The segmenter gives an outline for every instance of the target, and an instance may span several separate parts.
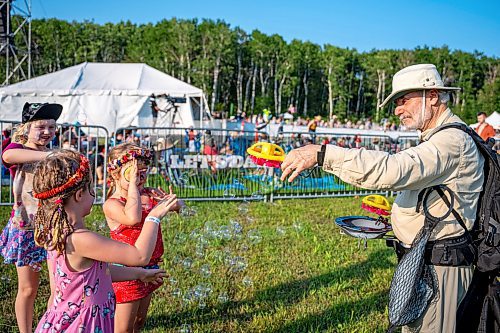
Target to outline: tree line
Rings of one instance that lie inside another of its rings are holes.
[[[295,105],[299,114],[303,116],[321,115],[325,117],[337,116],[342,119],[358,119],[370,117],[376,120],[392,115],[393,105],[381,110],[376,106],[391,92],[391,79],[394,73],[406,66],[418,63],[432,63],[436,65],[447,85],[459,86],[463,89],[455,95],[451,104],[452,110],[468,121],[473,121],[478,111],[492,112],[500,109],[500,60],[495,57],[489,57],[479,52],[470,53],[443,47],[417,47],[411,50],[373,50],[369,52],[360,52],[355,49],[337,47],[329,44],[319,45],[308,41],[294,40],[287,42],[278,34],[268,35],[256,30],[249,32],[220,20],[178,19],[174,18],[151,24],[135,24],[128,22],[97,24],[90,21],[72,22],[56,19],[37,19],[32,21],[32,70],[33,76],[49,73],[84,62],[138,62],[145,63],[172,76],[203,89],[212,110],[240,110],[250,114],[259,113],[265,108],[272,110],[275,114],[285,112],[291,104]],[[4,57],[2,57],[0,71],[5,71]]]

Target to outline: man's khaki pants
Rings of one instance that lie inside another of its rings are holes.
[[[464,298],[469,285],[472,279],[473,271],[473,267],[458,267],[434,266],[438,280],[439,290],[437,294],[437,298],[431,303],[422,317],[415,322],[407,326],[403,327],[402,333],[418,332],[421,333],[455,333],[456,323],[456,314],[460,303]]]

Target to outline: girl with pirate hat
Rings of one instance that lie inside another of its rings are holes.
[[[63,108],[60,104],[38,103],[25,103],[22,112],[22,121],[13,134],[13,141],[2,151],[2,161],[5,167],[9,169],[13,181],[12,185],[14,204],[11,216],[0,237],[0,251],[6,264],[15,264],[18,277],[18,291],[15,303],[16,317],[20,332],[32,332],[32,325],[35,299],[39,285],[41,265],[46,259],[46,252],[43,248],[36,246],[34,239],[33,219],[37,208],[38,202],[32,195],[34,168],[37,162],[46,158],[51,153],[47,147],[55,136],[56,128],[56,121],[61,114]]]

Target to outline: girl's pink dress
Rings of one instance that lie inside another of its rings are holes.
[[[55,271],[50,273],[54,275],[55,286],[54,303],[42,317],[36,329],[36,333],[52,333],[63,332],[70,333],[74,332],[81,333],[85,332],[98,333],[112,333],[114,329],[115,297],[112,286],[112,282],[108,264],[96,260],[91,267],[81,272],[75,272],[70,270],[66,263],[65,255],[60,255],[54,251],[50,251],[48,258],[52,263]]]

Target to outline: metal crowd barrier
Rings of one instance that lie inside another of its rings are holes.
[[[13,205],[12,179],[9,171],[3,164],[3,159],[0,158],[0,205]],[[20,122],[0,121],[0,135],[1,153],[3,150],[10,142],[11,130]]]
[[[58,124],[56,136],[50,148],[68,148],[76,150],[87,156],[95,167],[94,184],[97,204],[102,204],[106,198],[106,163],[110,146],[125,142],[132,142],[153,149],[154,155],[147,185],[155,187],[160,186],[166,189],[171,185],[179,197],[189,200],[270,200],[292,198],[334,197],[364,195],[379,192],[357,188],[342,181],[334,175],[325,172],[317,168],[291,183],[279,181],[281,170],[256,166],[246,153],[247,148],[257,141],[269,141],[279,144],[286,152],[312,142],[333,144],[344,147],[369,149],[387,152],[393,154],[418,144],[418,138],[414,136],[404,136],[393,138],[387,135],[371,135],[324,133],[319,134],[283,132],[272,138],[267,132],[219,129],[130,127],[118,129],[111,137],[105,127],[64,124]],[[12,182],[8,171],[0,162],[1,170],[0,205],[13,205]],[[8,132],[17,122],[0,121],[2,148],[8,139]]]
[[[269,136],[266,132],[238,130],[189,128],[142,128],[131,127],[118,129],[114,134],[112,140],[112,146],[124,142],[131,142],[150,148],[154,151],[154,159],[147,182],[148,186],[167,188],[172,185],[176,194],[184,199],[201,201],[208,200],[265,200],[268,190],[267,183],[259,180],[270,172],[267,168],[258,167],[252,163],[246,152],[247,148],[257,141],[268,140]]]
[[[246,149],[256,141],[272,141],[282,146],[286,152],[313,141],[309,134],[302,134],[283,132],[276,137],[271,137],[265,132],[229,130],[223,129],[177,128],[146,128],[130,127],[117,130],[112,139],[112,145],[124,142],[131,142],[154,149],[155,156],[147,185],[166,187],[171,184],[179,196],[191,200],[269,200],[289,198],[346,196],[371,194],[379,192],[360,189],[343,182],[335,176],[318,169],[290,184],[281,182],[279,178],[282,172],[278,169],[260,167],[253,164],[246,153]],[[340,135],[333,133],[322,133],[315,138],[317,143],[329,142],[340,146],[382,150],[394,153],[401,149],[405,142],[400,143],[388,136],[360,135]]]
[[[108,149],[110,138],[106,128],[99,126],[84,125],[64,124],[57,124],[56,134],[54,139],[49,146],[52,149],[64,148],[78,151],[87,157],[93,166],[95,172],[93,182],[96,195],[95,203],[100,204],[104,203],[106,195],[106,165]],[[8,169],[3,165],[3,161],[0,158],[0,177],[1,181],[0,192],[0,205],[13,205],[12,188],[12,181]],[[0,142],[2,145],[2,151],[10,142],[13,131],[20,122],[12,121],[0,121],[0,132],[1,130]]]

